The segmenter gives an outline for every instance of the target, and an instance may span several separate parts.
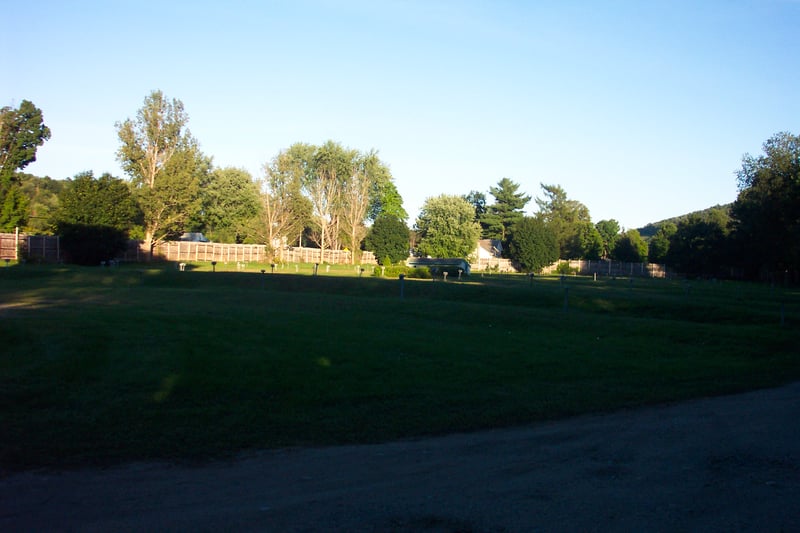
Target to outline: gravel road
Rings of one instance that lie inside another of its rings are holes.
[[[22,472],[0,479],[0,531],[393,531],[403,532],[508,531],[800,531],[800,382],[776,389],[531,425],[525,427],[372,445],[265,451],[222,462],[191,467],[157,463],[138,463],[113,468],[55,472]]]

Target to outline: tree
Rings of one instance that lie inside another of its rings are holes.
[[[439,196],[428,198],[423,205],[416,223],[416,229],[419,234],[419,241],[417,247],[417,253],[421,255],[441,258],[452,257],[467,257],[474,251],[480,236],[480,227],[474,219],[474,206],[461,197],[443,194]]]
[[[721,268],[726,261],[726,253],[729,217],[723,210],[713,210],[703,215],[693,214],[678,224],[675,232],[670,236],[668,252],[665,257],[665,262],[681,272],[690,275],[699,275],[716,276],[721,273]]]
[[[677,230],[677,226],[671,222],[667,222],[660,226],[649,242],[648,251],[648,261],[652,263],[662,263],[666,260],[669,250],[670,240]]]
[[[328,140],[323,146],[313,147],[313,151],[302,178],[302,186],[305,193],[311,202],[315,229],[312,239],[318,244],[323,253],[327,246],[331,248],[338,248],[339,222],[338,212],[343,181],[351,170],[351,164],[354,154],[346,150],[339,144]]]
[[[339,213],[341,218],[344,231],[344,241],[352,252],[351,262],[356,263],[356,252],[360,250],[362,241],[367,232],[365,224],[371,206],[380,201],[372,196],[378,183],[390,183],[391,177],[387,168],[378,157],[374,150],[364,154],[352,153],[351,170],[343,179]]]
[[[523,210],[526,204],[530,201],[531,197],[517,191],[520,185],[507,178],[502,178],[495,187],[490,187],[490,192],[495,198],[495,203],[486,208],[486,212],[480,220],[483,231],[483,235],[487,238],[493,238],[505,241],[511,227],[523,218]]]
[[[574,233],[570,236],[565,244],[566,257],[594,260],[601,258],[604,250],[604,243],[601,235],[595,226],[590,221],[581,221],[576,224]]]
[[[739,194],[731,209],[733,237],[737,249],[741,251],[736,259],[739,264],[744,267],[750,276],[763,276],[790,273],[797,277],[800,267],[800,137],[782,131],[763,143],[763,155],[753,156],[746,154],[743,158],[742,168],[737,172]]]
[[[631,229],[621,235],[617,241],[612,252],[612,257],[618,261],[627,262],[644,262],[647,258],[648,253],[647,244],[636,229]]]
[[[157,243],[167,239],[176,237],[185,231],[191,220],[197,218],[200,207],[200,184],[211,170],[211,160],[194,148],[187,148],[175,153],[160,173],[153,189],[145,187],[133,189],[133,194],[143,213],[145,248],[151,252]]]
[[[61,245],[68,260],[77,264],[90,265],[98,265],[101,261],[110,260],[126,249],[129,231],[139,219],[140,213],[132,197],[128,185],[122,180],[113,177],[109,174],[103,174],[99,179],[94,179],[92,172],[84,172],[67,181],[59,195],[59,204],[52,217],[52,223],[56,232],[61,238]]]
[[[133,184],[135,194],[144,214],[144,247],[151,253],[156,243],[171,235],[181,233],[186,223],[199,207],[198,199],[200,178],[210,170],[211,161],[199,151],[197,143],[186,128],[188,117],[180,100],[168,100],[161,91],[153,91],[144,101],[135,118],[115,124],[121,145],[116,156]]]
[[[384,215],[393,216],[403,221],[407,219],[408,215],[403,206],[403,201],[401,196],[394,183],[388,166],[380,162],[374,169],[372,184],[370,192],[370,203],[369,212],[367,218],[372,221],[376,221],[379,216]]]
[[[481,192],[473,190],[463,197],[467,201],[474,206],[475,212],[475,219],[480,222],[480,221],[485,214],[487,209],[486,202],[486,195]]]
[[[245,169],[228,168],[214,170],[203,176],[200,191],[201,214],[200,228],[210,240],[217,242],[229,242],[242,243],[249,235],[253,226],[252,219],[256,217],[261,206],[258,187],[253,181],[252,177]]]
[[[409,229],[403,221],[392,215],[381,215],[374,222],[364,240],[364,248],[374,253],[377,260],[382,264],[386,258],[393,264],[405,260],[409,253]]]
[[[302,195],[301,189],[303,177],[307,171],[306,167],[310,163],[313,146],[298,143],[287,150],[282,151],[264,166],[264,177],[260,185],[261,208],[254,226],[254,233],[260,241],[274,248],[293,243],[299,239],[311,219],[312,209],[310,201]]]
[[[555,236],[545,223],[540,217],[524,217],[512,227],[509,240],[509,256],[523,270],[527,272],[539,272],[542,268],[555,262],[558,258],[559,251]]]
[[[311,220],[309,236],[321,249],[338,248],[340,241],[355,252],[361,249],[361,243],[367,231],[365,223],[373,214],[385,214],[405,218],[406,214],[402,207],[402,200],[392,182],[388,167],[379,159],[375,150],[365,153],[345,148],[332,140],[320,146],[298,143],[279,155],[267,169],[268,187],[272,192],[266,199],[265,209],[273,224],[288,211],[284,209],[288,204],[289,194],[299,190],[311,204]]]
[[[589,209],[578,201],[568,199],[566,192],[560,186],[540,184],[545,194],[545,199],[536,198],[536,202],[539,207],[539,213],[555,235],[559,246],[559,257],[563,259],[570,259],[571,250],[569,244],[578,232],[582,222],[590,222]]]
[[[601,220],[595,225],[601,237],[603,248],[601,254],[601,258],[608,258],[613,250],[615,246],[621,230],[619,223],[613,219]]]
[[[25,173],[17,173],[21,180],[21,190],[28,200],[29,208],[26,225],[23,230],[27,233],[38,234],[52,234],[51,217],[58,205],[58,197],[66,181],[53,179],[49,177],[39,177]]]
[[[27,217],[28,200],[21,190],[21,179],[17,172],[36,160],[36,151],[51,135],[50,129],[44,124],[42,112],[31,101],[23,100],[17,109],[7,106],[0,109],[0,231],[11,231],[16,227],[24,225]]]

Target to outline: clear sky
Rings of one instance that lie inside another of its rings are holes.
[[[800,4],[797,0],[703,1],[585,1],[295,0],[283,2],[249,1],[0,1],[3,23],[0,32],[0,105],[17,105],[26,98],[41,108],[52,135],[26,172],[65,179],[85,170],[124,176],[115,158],[118,143],[114,123],[135,116],[146,95],[156,88],[184,103],[192,133],[218,167],[236,166],[259,176],[264,163],[295,142],[321,143],[329,139],[360,150],[376,149],[390,168],[412,223],[427,196],[486,192],[505,176],[520,184],[520,191],[541,198],[540,183],[561,185],[570,197],[587,205],[594,222],[612,217],[628,229],[736,199],[736,173],[744,153],[760,153],[762,142],[778,131],[800,132]],[[533,199],[526,210],[537,211]]]

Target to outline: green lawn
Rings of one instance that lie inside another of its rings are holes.
[[[480,429],[777,385],[800,378],[800,291],[743,283],[539,278],[474,274],[466,282],[405,280],[404,299],[399,298],[399,280],[375,278],[352,267],[323,268],[313,277],[311,265],[288,266],[270,274],[270,266],[250,264],[245,272],[221,263],[212,273],[210,265],[188,265],[187,270],[126,266],[112,269],[41,266],[0,267],[0,470],[103,464],[142,459],[203,460],[257,448],[375,441]]]

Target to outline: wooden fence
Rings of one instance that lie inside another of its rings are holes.
[[[0,233],[0,260],[32,260],[50,262],[57,262],[61,260],[60,238],[58,236],[40,235],[28,235],[21,233]]]
[[[495,270],[499,272],[516,272],[516,270],[512,264],[511,260],[503,258],[481,258],[470,263],[471,271],[480,271]]]
[[[593,275],[613,277],[640,277],[663,278],[667,277],[666,269],[664,265],[645,263],[635,263],[621,262],[606,260],[572,260],[568,261],[558,261],[547,267],[542,270],[542,274],[551,274],[557,271],[559,265],[565,262],[569,263],[569,267],[575,271],[578,275]]]
[[[264,245],[244,244],[228,244],[201,242],[165,241],[156,246],[154,253],[156,259],[178,262],[209,262],[213,261],[230,262],[265,262],[269,259]]]
[[[353,261],[352,253],[347,250],[332,250],[326,249],[322,255],[321,250],[317,248],[297,247],[291,247],[282,249],[276,251],[274,260],[285,263],[318,263],[341,264],[351,264]],[[359,264],[377,264],[374,254],[368,251],[362,251]]]
[[[265,245],[245,244],[229,244],[202,242],[166,241],[158,244],[154,249],[153,259],[180,262],[264,262],[348,264],[352,263],[352,252],[343,250],[325,250],[322,255],[319,249],[294,247],[276,251],[274,258]],[[27,235],[20,233],[0,233],[0,260],[27,260],[49,262],[60,262],[62,258],[59,236],[39,235]],[[118,259],[125,262],[142,262],[149,259],[147,250],[143,249],[139,241],[129,241],[127,249]],[[373,252],[362,251],[360,255],[360,264],[377,264]]]
[[[153,259],[180,262],[208,262],[212,261],[229,262],[262,262],[352,264],[352,252],[345,250],[325,250],[323,255],[318,248],[293,247],[277,250],[273,258],[264,245],[244,244],[230,244],[176,241],[165,241],[156,246]],[[27,235],[20,233],[0,233],[0,260],[18,260],[23,259],[48,262],[58,262],[62,260],[59,236]],[[668,275],[664,265],[644,263],[630,263],[602,260],[569,260],[569,266],[581,275],[593,275],[615,277],[641,277],[664,278]],[[494,258],[471,263],[471,269],[477,271],[492,268],[509,272],[515,270],[509,260]],[[140,262],[148,259],[148,255],[138,241],[130,241],[127,250],[119,259],[128,262]],[[362,251],[359,264],[377,265],[373,252]],[[542,274],[553,274],[563,261],[559,261],[543,269]]]

